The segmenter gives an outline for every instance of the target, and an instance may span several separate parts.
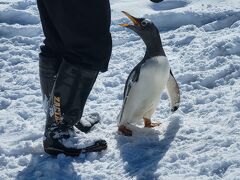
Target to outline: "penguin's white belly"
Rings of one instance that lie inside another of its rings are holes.
[[[160,96],[162,92],[166,86],[169,76],[170,69],[168,61],[166,57],[162,56],[158,56],[147,60],[142,66],[140,72],[139,78],[137,82],[132,86],[127,98],[121,117],[120,124],[133,123],[141,122],[142,118],[148,118],[150,119],[155,110],[158,105],[160,100]]]

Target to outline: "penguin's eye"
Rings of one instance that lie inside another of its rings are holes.
[[[149,22],[143,21],[142,20],[141,25],[145,27],[148,23]]]
[[[150,21],[145,19],[145,20],[142,21],[141,24],[144,28],[145,27],[150,23]]]

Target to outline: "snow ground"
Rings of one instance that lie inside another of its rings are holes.
[[[158,5],[146,0],[112,0],[112,18],[113,52],[108,72],[100,75],[88,100],[84,115],[98,111],[103,119],[87,137],[103,137],[108,141],[109,147],[105,152],[82,155],[77,158],[72,158],[61,155],[55,158],[45,154],[42,148],[42,138],[45,121],[41,103],[41,96],[38,73],[38,52],[43,36],[38,15],[36,4],[34,0],[0,0],[0,179],[163,179],[218,179],[235,180],[240,179],[240,79],[240,0],[204,0],[200,1],[188,0],[166,0]],[[170,114],[169,101],[165,92],[153,119],[162,121],[162,126],[154,130],[136,127],[132,137],[123,137],[116,132],[116,119],[121,107],[124,84],[128,75],[133,67],[139,62],[143,55],[145,47],[140,38],[129,30],[119,27],[117,23],[128,22],[127,18],[119,12],[123,10],[135,16],[143,16],[152,20],[159,28],[165,51],[168,57],[174,74],[181,88],[181,102],[180,109],[174,114]],[[82,138],[87,136],[79,134]]]

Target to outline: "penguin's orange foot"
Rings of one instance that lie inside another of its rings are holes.
[[[132,131],[131,130],[126,128],[126,126],[122,125],[118,127],[118,131],[122,133],[123,135],[128,136],[132,136]]]
[[[149,128],[153,128],[157,126],[160,126],[161,123],[154,123],[150,121],[152,120],[144,118],[144,123],[145,127]]]

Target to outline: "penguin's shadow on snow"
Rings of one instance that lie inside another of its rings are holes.
[[[151,129],[145,129],[135,128],[138,132],[131,137],[127,137],[121,136],[116,137],[117,141],[118,148],[120,149],[120,153],[123,160],[125,165],[125,170],[129,175],[138,179],[157,179],[154,175],[158,167],[159,162],[161,161],[170,147],[170,145],[173,141],[177,133],[180,128],[180,119],[175,119],[170,122],[164,135],[162,140],[158,131]]]

